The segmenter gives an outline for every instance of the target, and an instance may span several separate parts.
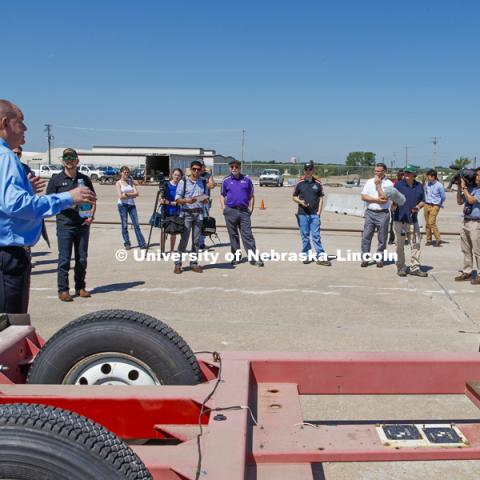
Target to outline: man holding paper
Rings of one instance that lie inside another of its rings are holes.
[[[184,219],[184,230],[181,236],[178,251],[181,254],[185,253],[192,230],[192,252],[198,255],[199,247],[199,243],[204,215],[204,205],[208,203],[207,186],[205,181],[201,179],[202,163],[197,160],[193,160],[190,166],[190,175],[185,177],[179,181],[176,192],[176,204],[181,206],[181,215]],[[192,272],[202,273],[203,269],[198,264],[197,259],[192,259],[190,263]],[[180,258],[175,265],[174,274],[182,274],[182,262]]]

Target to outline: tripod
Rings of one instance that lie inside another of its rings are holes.
[[[149,249],[151,240],[152,232],[154,227],[159,227],[161,232],[160,235],[160,250],[163,254],[165,250],[165,244],[166,234],[164,230],[164,222],[166,215],[165,208],[161,208],[160,218],[158,220],[158,207],[160,203],[160,199],[164,199],[164,192],[162,188],[161,184],[159,184],[159,188],[156,195],[155,203],[153,212],[151,217],[150,224],[150,228],[147,245],[146,252],[147,254]]]

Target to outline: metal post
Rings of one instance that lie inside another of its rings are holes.
[[[47,132],[48,150],[48,164],[50,167],[51,163],[51,148],[54,137],[51,133],[52,124],[45,124],[45,131]]]

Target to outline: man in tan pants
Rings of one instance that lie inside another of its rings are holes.
[[[476,169],[475,186],[468,186],[463,178],[462,178],[457,191],[457,203],[464,206],[464,220],[462,229],[460,233],[461,245],[462,252],[464,256],[464,263],[462,272],[459,276],[455,277],[455,281],[466,281],[470,280],[473,285],[480,285],[480,169]],[[473,271],[476,266],[477,275],[474,278]]]
[[[402,206],[394,204],[391,206],[394,210],[394,225],[396,238],[397,268],[397,274],[401,277],[405,277],[409,274],[414,276],[423,277],[428,277],[427,273],[421,270],[420,265],[420,244],[421,238],[418,221],[418,213],[424,204],[424,192],[422,184],[415,180],[417,169],[414,165],[408,165],[404,171],[404,179],[396,184],[396,189],[405,196],[405,202]],[[410,269],[406,267],[404,248],[406,238],[410,242],[411,254]]]
[[[435,242],[434,246],[439,247],[441,246],[441,239],[439,230],[437,226],[437,216],[446,199],[444,187],[437,179],[437,172],[432,169],[427,172],[427,181],[425,185],[425,198],[424,213],[425,219],[426,241],[425,245],[428,246],[432,245],[432,233],[435,238]]]

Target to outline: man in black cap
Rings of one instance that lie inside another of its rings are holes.
[[[69,302],[73,301],[69,291],[69,278],[70,262],[73,246],[75,254],[75,260],[74,277],[76,294],[80,297],[87,298],[92,295],[86,290],[85,278],[86,274],[90,226],[94,218],[96,204],[93,203],[91,211],[85,216],[81,211],[83,206],[64,209],[56,216],[57,236],[59,253],[57,279],[58,285],[58,296],[61,301]],[[89,177],[81,173],[77,169],[79,161],[77,153],[73,148],[68,148],[63,151],[62,158],[64,167],[63,171],[52,176],[47,187],[47,194],[67,192],[75,188],[79,185],[84,185],[94,192],[93,185]]]
[[[297,220],[299,225],[302,242],[302,252],[308,256],[302,263],[306,264],[313,262],[310,255],[311,247],[310,238],[312,242],[316,253],[316,262],[318,265],[331,266],[321,242],[320,235],[320,217],[323,207],[324,190],[320,180],[313,176],[314,168],[313,162],[307,162],[304,167],[304,175],[296,185],[293,195],[293,201],[298,204]]]

